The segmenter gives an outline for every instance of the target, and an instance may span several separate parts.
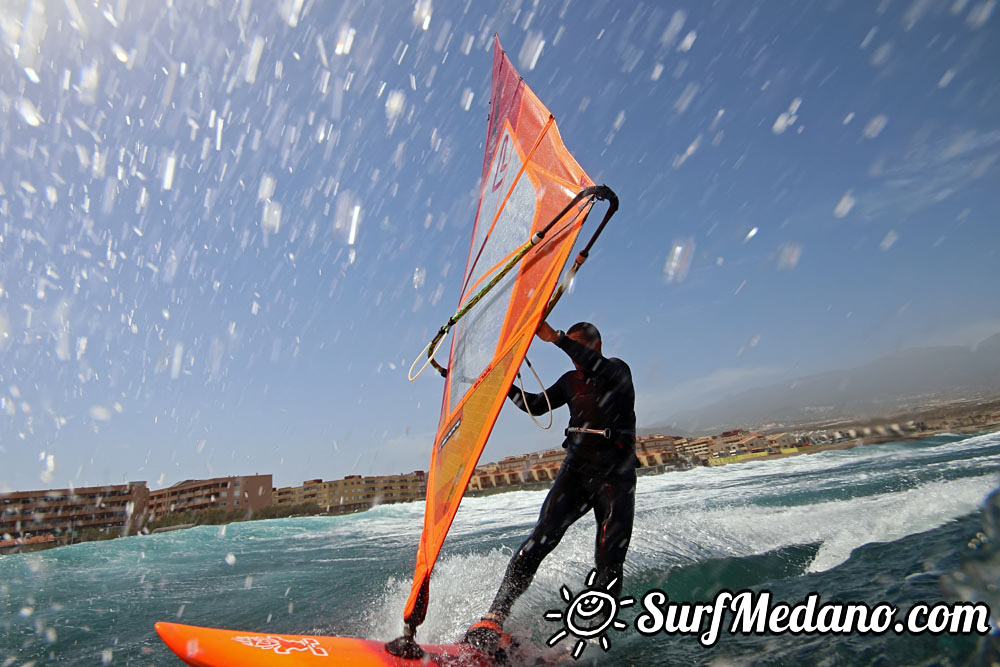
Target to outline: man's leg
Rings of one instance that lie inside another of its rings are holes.
[[[496,653],[503,624],[509,615],[512,605],[530,584],[538,567],[546,555],[552,551],[559,542],[569,526],[583,515],[590,507],[582,488],[563,467],[559,473],[542,506],[538,521],[531,534],[511,559],[502,582],[488,613],[468,630],[463,641],[491,654]]]
[[[559,473],[542,506],[538,520],[531,534],[511,559],[500,587],[488,614],[502,623],[506,620],[515,601],[529,586],[541,562],[558,544],[568,528],[591,508],[583,489],[571,475],[563,468]]]
[[[636,475],[634,469],[630,469],[602,483],[593,499],[595,517],[597,521],[597,531],[595,547],[595,564],[598,574],[594,587],[608,590],[615,598],[619,597],[622,587],[623,567],[631,537],[634,515],[634,499]],[[615,582],[610,588],[606,588],[611,581]]]

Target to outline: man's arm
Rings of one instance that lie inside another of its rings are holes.
[[[538,394],[527,392],[522,392],[520,386],[512,385],[508,392],[508,397],[519,409],[535,416],[545,414],[550,407],[554,409],[563,405],[567,402],[566,392],[564,391],[562,377],[554,384],[545,390],[545,394]],[[536,335],[542,340],[548,342],[555,342],[560,335],[548,323],[543,320],[536,331]],[[544,397],[548,394],[548,400]]]
[[[536,335],[545,342],[556,343],[559,337],[560,332],[555,330],[544,320],[543,320],[536,331]]]
[[[567,403],[566,394],[563,388],[562,377],[557,382],[545,390],[544,394],[540,393],[522,392],[518,385],[512,385],[508,391],[508,398],[521,410],[535,416],[539,416],[548,412],[550,407],[553,410]],[[546,401],[545,395],[549,395]]]

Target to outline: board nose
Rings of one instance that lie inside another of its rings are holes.
[[[198,665],[199,663],[193,660],[198,651],[198,643],[196,639],[191,639],[189,634],[183,632],[184,626],[178,624],[163,621],[155,623],[154,627],[157,633],[167,646],[188,665]]]

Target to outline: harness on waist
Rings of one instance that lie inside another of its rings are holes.
[[[602,429],[598,429],[578,427],[569,427],[565,429],[565,435],[568,436],[572,434],[585,434],[601,436],[608,440],[617,439],[617,436],[624,435],[635,435],[635,430],[613,429],[608,428]]]

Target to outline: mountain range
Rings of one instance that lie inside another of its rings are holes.
[[[995,334],[972,348],[963,346],[945,346],[902,349],[864,365],[847,370],[831,371],[744,391],[702,407],[680,411],[642,431],[697,434],[733,427],[754,427],[814,424],[841,419],[859,419],[875,417],[954,400],[980,399],[1000,395],[1000,334]]]

